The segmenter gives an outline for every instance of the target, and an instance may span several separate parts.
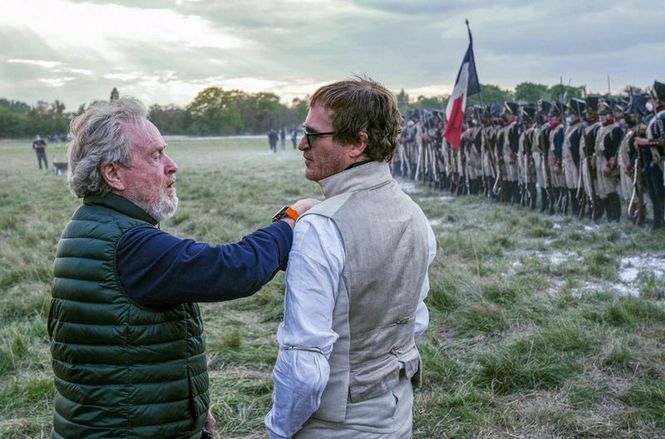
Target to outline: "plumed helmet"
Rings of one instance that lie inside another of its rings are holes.
[[[568,101],[568,102],[567,106],[566,106],[571,113],[573,113],[578,116],[581,117],[584,112],[586,109],[586,104],[584,100],[577,98],[573,98]]]

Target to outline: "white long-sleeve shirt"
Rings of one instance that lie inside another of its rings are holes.
[[[286,276],[286,286],[284,320],[279,326],[277,335],[280,351],[273,373],[273,407],[265,417],[264,421],[271,439],[292,437],[319,407],[322,394],[327,384],[330,370],[328,360],[338,336],[332,329],[332,321],[338,286],[345,262],[343,239],[336,225],[331,219],[317,215],[308,215],[299,220],[295,228]],[[429,315],[424,301],[429,290],[429,280],[425,276],[416,313],[415,336],[419,337],[428,327]],[[436,253],[436,239],[428,223],[428,265],[432,262]]]

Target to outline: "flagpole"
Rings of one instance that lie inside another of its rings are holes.
[[[470,30],[469,21],[466,17],[465,19],[465,22],[467,29],[469,37],[470,43],[472,46],[472,35]],[[483,106],[482,97],[482,88],[480,88],[480,90],[478,93],[478,97],[480,105]],[[474,57],[474,65],[475,63],[475,55]]]

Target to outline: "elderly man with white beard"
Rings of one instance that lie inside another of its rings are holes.
[[[258,230],[234,244],[212,245],[179,238],[159,229],[158,224],[175,213],[178,202],[175,186],[177,166],[166,152],[167,145],[156,127],[147,118],[144,107],[134,99],[122,98],[108,103],[97,103],[72,122],[68,178],[71,190],[84,201],[66,227],[59,242],[54,267],[54,278],[48,324],[55,384],[55,410],[52,437],[104,437],[197,438],[214,436],[214,420],[209,414],[208,377],[203,323],[197,302],[216,302],[248,296],[256,292],[287,264],[295,220],[317,201],[301,200],[279,212],[270,226]]]

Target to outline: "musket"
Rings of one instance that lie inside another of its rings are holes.
[[[548,148],[544,148],[547,144],[548,140],[545,140],[545,136],[543,132],[539,129],[539,142],[543,157],[541,164],[544,168],[545,184],[546,188],[545,189],[548,195],[548,201],[550,205],[549,209],[549,213],[552,214],[553,213],[554,203],[551,186],[551,170],[549,166],[549,149],[551,146],[550,144]]]
[[[589,188],[591,189],[591,193],[588,195],[591,208],[591,213],[592,219],[595,218],[597,208],[596,203],[595,174],[594,176],[593,171],[591,164],[591,161],[595,159],[595,144],[590,147],[587,144],[585,135],[585,144],[584,151],[585,155],[584,164],[588,178]],[[594,148],[593,153],[589,155],[590,148]],[[593,124],[588,128],[593,131]],[[579,218],[582,219],[583,217],[581,212]]]
[[[627,211],[627,216],[634,221],[636,225],[641,226],[644,224],[645,219],[646,207],[644,201],[643,171],[642,167],[643,163],[642,158],[642,152],[640,148],[637,148],[637,152],[634,164],[633,179],[633,189]]]
[[[586,210],[587,198],[583,188],[584,187],[582,175],[582,171],[581,166],[578,175],[578,180],[576,196],[579,205],[578,218],[583,218],[585,214]]]

